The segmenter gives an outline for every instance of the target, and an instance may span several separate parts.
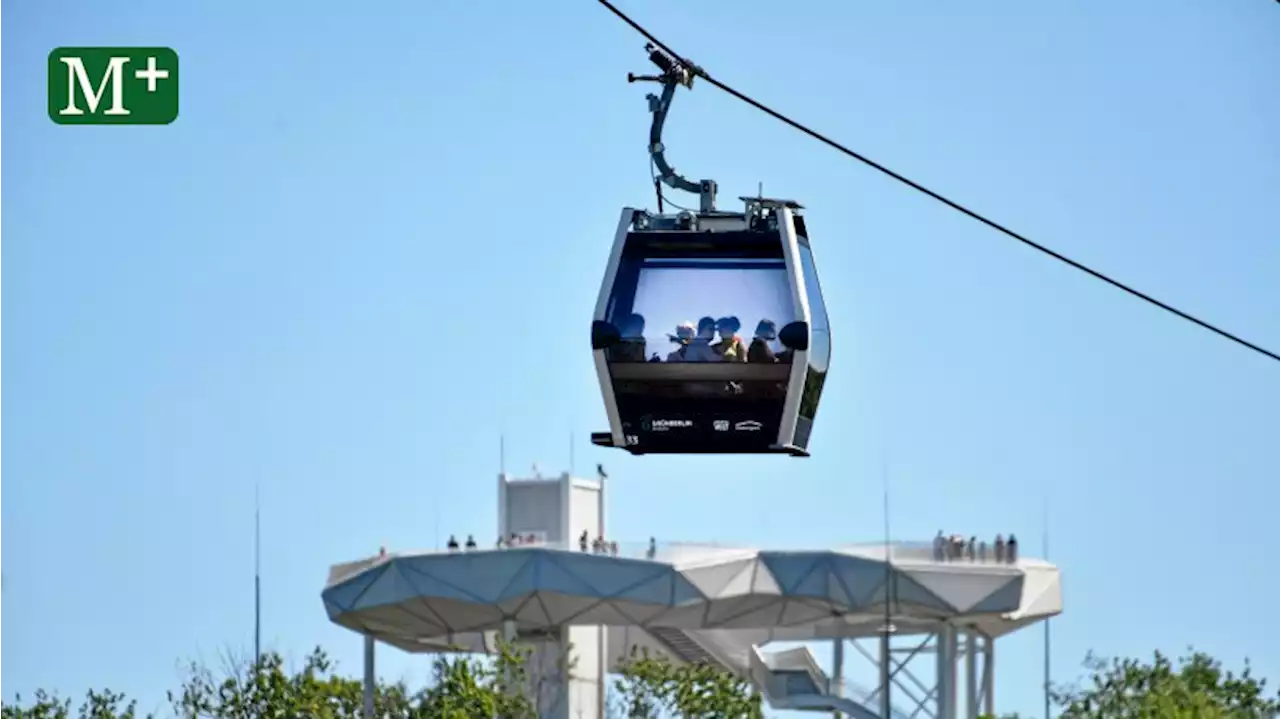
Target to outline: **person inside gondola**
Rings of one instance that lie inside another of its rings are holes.
[[[713,349],[712,344],[716,335],[717,322],[714,317],[706,316],[699,320],[696,335],[689,345],[689,349],[686,354],[685,361],[694,362],[715,362],[721,360]]]
[[[768,319],[761,319],[757,326],[754,337],[747,351],[747,358],[749,363],[770,364],[777,362],[777,358],[771,344],[777,337],[777,328],[775,323]]]
[[[677,349],[673,350],[667,357],[667,362],[682,362],[686,361],[686,356],[688,352],[688,348],[696,333],[694,326],[688,321],[677,326],[675,334],[669,336],[672,342],[677,345]]]
[[[737,333],[741,328],[741,321],[736,316],[728,316],[717,321],[715,328],[721,340],[712,346],[713,351],[721,361],[743,363],[748,362],[747,348]]]
[[[720,359],[713,350],[711,344],[715,337],[716,329],[716,320],[711,317],[704,317],[698,321],[696,331],[690,323],[682,323],[677,329],[677,333],[671,336],[672,341],[681,346],[667,357],[669,362],[714,362]]]
[[[475,540],[473,535],[469,535],[464,546],[469,551],[477,549],[477,544]]]
[[[459,544],[455,536],[451,535],[450,536],[447,543],[447,549],[452,552],[453,551],[457,551],[459,548]]]
[[[647,361],[646,352],[646,342],[644,337],[645,321],[643,315],[634,312],[624,320],[620,329],[621,341],[609,349],[609,361],[620,362],[643,362]]]

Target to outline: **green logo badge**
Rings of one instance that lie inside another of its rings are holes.
[[[48,114],[55,123],[67,125],[160,125],[172,123],[179,113],[179,59],[174,49],[159,47],[61,47],[53,50],[48,57]]]

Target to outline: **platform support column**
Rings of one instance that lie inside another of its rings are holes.
[[[983,713],[987,715],[995,716],[995,710],[994,697],[995,681],[994,662],[995,658],[994,645],[994,638],[988,635],[983,642],[983,652],[984,656],[983,667],[983,682],[984,686],[983,693],[984,704]]]
[[[943,624],[938,628],[936,644],[937,676],[937,719],[957,719],[956,705],[957,693],[957,638],[955,628],[948,624]]]
[[[893,680],[893,667],[891,633],[891,627],[887,624],[881,628],[879,643],[879,702],[880,716],[885,719],[891,716],[891,691],[890,684]]]
[[[966,689],[965,693],[966,703],[966,719],[976,719],[979,715],[979,704],[977,666],[977,653],[978,645],[976,633],[972,628],[965,633],[965,667]]]
[[[375,641],[373,637],[367,635],[362,638],[364,643],[363,658],[363,716],[367,719],[374,719],[375,713],[375,694],[376,682],[375,659]]]
[[[516,621],[509,619],[504,619],[501,625],[501,630],[500,634],[502,643],[506,650],[513,650],[518,640],[518,631]],[[513,677],[508,672],[503,678],[509,688],[514,687]]]
[[[830,689],[830,693],[836,697],[844,697],[844,672],[845,642],[843,636],[833,639],[833,662],[832,681]],[[833,712],[834,719],[839,719],[843,716],[838,710]]]

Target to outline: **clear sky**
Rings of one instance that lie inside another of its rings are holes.
[[[1055,675],[1070,679],[1087,649],[1114,655],[1199,647],[1280,679],[1274,629],[1280,465],[1280,366],[1111,290],[881,177],[704,85],[676,99],[666,144],[677,169],[719,181],[725,200],[756,191],[803,201],[833,326],[834,359],[808,458],[633,457],[587,444],[605,422],[586,338],[619,206],[652,206],[646,155],[646,88],[625,83],[627,71],[650,72],[640,38],[593,2],[211,2],[11,0],[3,8],[3,132],[11,141],[3,194],[3,317],[9,328],[4,591],[10,607],[3,692],[110,685],[158,708],[181,660],[252,646],[253,484],[262,481],[265,641],[293,658],[319,643],[358,673],[359,640],[328,622],[318,596],[329,564],[377,551],[432,546],[450,532],[494,535],[499,433],[506,432],[509,470],[568,465],[573,434],[579,472],[603,460],[613,477],[610,525],[616,536],[814,547],[882,536],[882,467],[890,475],[893,535],[1017,533],[1036,554],[1048,504],[1052,558],[1064,567],[1066,612],[1055,625]],[[1280,8],[1269,0],[886,2],[651,1],[624,5],[714,75],[1040,240],[1275,349],[1280,341]],[[46,56],[56,45],[173,45],[182,56],[182,117],[171,127],[57,127],[46,117]],[[998,710],[1038,709],[1040,632],[1000,641]],[[422,677],[425,665],[388,649],[381,668],[390,677]]]

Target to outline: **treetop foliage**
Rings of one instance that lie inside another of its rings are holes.
[[[1248,665],[1237,675],[1206,654],[1197,651],[1173,661],[1157,651],[1149,662],[1135,659],[1103,659],[1090,655],[1086,660],[1087,678],[1073,685],[1056,688],[1051,695],[1063,719],[1255,719],[1280,717],[1280,694],[1267,692],[1267,681],[1253,676]],[[289,671],[278,653],[264,654],[257,663],[231,662],[220,672],[196,661],[188,665],[181,687],[168,693],[172,716],[181,719],[362,719],[363,689],[361,679],[338,674],[331,659],[318,647],[305,658],[300,669]],[[436,658],[429,684],[413,692],[403,683],[378,682],[374,698],[376,715],[390,719],[536,719],[544,685],[528,668],[529,649],[502,645],[494,658]],[[664,658],[634,653],[620,666],[613,688],[608,714],[629,719],[680,717],[691,719],[762,719],[762,698],[747,680],[706,664],[676,665]],[[133,700],[110,690],[93,690],[78,702],[39,690],[28,704],[19,697],[0,706],[0,719],[144,719]]]

